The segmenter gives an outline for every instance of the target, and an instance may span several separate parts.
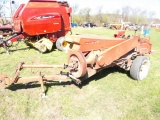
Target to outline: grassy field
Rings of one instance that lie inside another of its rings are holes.
[[[160,66],[160,32],[156,32],[155,30],[151,30],[150,38],[153,44],[153,49],[157,51],[156,53],[149,56],[151,63],[151,67],[148,75],[146,79],[142,81],[136,81],[131,79],[128,73],[123,70],[114,68],[106,69],[85,81],[81,86],[77,86],[73,83],[63,83],[59,84],[55,83],[50,84],[46,84],[47,94],[47,98],[41,98],[41,89],[39,84],[27,85],[21,85],[21,84],[10,87],[6,89],[0,89],[0,119],[3,120],[70,120],[158,120],[160,117],[160,69],[159,64]],[[6,74],[12,76],[18,63],[23,61],[27,64],[60,64],[67,63],[67,54],[56,49],[51,52],[46,54],[41,54],[36,50],[28,47],[23,44],[25,43],[19,43],[18,47],[11,48],[12,52],[10,55],[6,54],[3,48],[0,49],[0,73]],[[80,34],[94,34],[104,36],[112,36],[115,32],[114,30],[110,30],[103,28],[73,28],[73,34],[79,33]],[[30,69],[28,70],[22,70],[22,76],[33,76]],[[53,72],[51,71],[46,72],[47,75]],[[126,34],[135,34],[131,31]]]

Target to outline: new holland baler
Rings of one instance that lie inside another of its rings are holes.
[[[27,4],[21,4],[13,16],[14,30],[14,35],[5,40],[1,40],[1,42],[0,46],[3,46],[9,44],[7,43],[12,43],[16,41],[23,40],[24,40],[26,44],[32,46],[36,48],[41,52],[43,53],[47,51],[51,51],[53,44],[57,41],[56,45],[60,50],[61,48],[62,40],[66,34],[70,31],[71,31],[70,22],[70,15],[72,10],[69,6],[67,2],[63,1],[64,2],[60,2],[56,0],[29,0]],[[61,38],[58,40],[56,39]]]

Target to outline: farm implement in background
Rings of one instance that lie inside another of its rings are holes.
[[[83,81],[94,75],[104,69],[109,68],[115,66],[117,66],[125,70],[130,72],[131,77],[136,80],[142,80],[147,76],[150,66],[150,61],[147,55],[152,53],[151,49],[152,45],[149,39],[145,38],[140,38],[140,36],[126,37],[121,38],[109,37],[90,36],[84,35],[70,35],[72,36],[65,37],[65,40],[72,49],[68,49],[68,62],[67,64],[59,65],[27,65],[23,62],[20,63],[17,68],[15,73],[12,78],[8,76],[3,74],[0,75],[0,86],[4,86],[13,85],[17,83],[26,83],[39,81],[40,82],[43,93],[44,94],[45,94],[44,83],[46,82],[55,81],[60,82],[65,81],[69,81],[73,80],[75,83],[79,84]],[[60,69],[59,73],[54,75],[46,76],[45,76],[40,69],[39,74],[39,76],[31,77],[21,77],[20,75],[20,71],[27,68],[40,68],[38,69],[52,68],[56,69],[56,68]]]
[[[13,31],[13,25],[11,23],[7,23],[5,24],[0,24],[0,38],[4,37],[2,36],[12,35]]]
[[[59,50],[63,47],[59,47],[63,45],[64,36],[70,31],[71,31],[70,19],[70,15],[72,10],[69,6],[67,2],[62,2],[54,0],[29,0],[27,4],[21,4],[13,16],[13,23],[14,23],[12,36],[8,37],[9,38],[3,39],[1,38],[0,46],[4,46],[6,49],[8,44],[18,41],[22,40],[23,42],[24,40],[27,45],[37,48],[40,52],[44,53],[48,51],[51,51],[54,43],[56,42],[56,45]]]

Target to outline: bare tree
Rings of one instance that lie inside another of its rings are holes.
[[[110,16],[110,20],[112,23],[116,23],[120,21],[121,17],[120,16],[120,10],[118,9],[114,11],[113,12]]]
[[[4,5],[5,7],[5,0],[1,1],[0,2],[0,16],[2,16]]]
[[[123,6],[121,10],[121,14],[123,21],[129,21],[129,18],[131,10],[130,6]]]
[[[90,22],[90,17],[91,9],[89,8],[84,8],[80,10],[79,14],[83,17],[85,18],[83,19],[87,22]]]
[[[155,16],[156,15],[154,11],[150,11],[148,14],[149,19],[150,23],[154,21],[153,20]]]
[[[96,18],[97,25],[98,23],[100,25],[102,22],[103,21],[102,16],[102,8],[104,7],[100,6],[96,8],[97,13]]]
[[[72,6],[72,20],[71,20],[73,24],[75,22],[74,19],[75,14],[78,10],[79,6],[80,5],[76,4]]]
[[[100,6],[96,8],[97,10],[97,14],[102,14],[102,10],[103,8],[104,7]]]
[[[134,23],[138,24],[139,22],[139,18],[141,11],[141,9],[139,8],[132,8],[131,11],[131,18],[132,16],[131,22]]]
[[[139,23],[146,24],[148,23],[147,15],[147,11],[146,10],[142,10],[140,13],[139,19]]]
[[[0,23],[1,21],[4,25],[5,22],[3,18],[1,17],[4,17],[4,9],[3,11],[4,7],[7,7],[5,5],[6,1],[4,0],[2,1],[0,1]]]
[[[4,21],[9,21],[7,20],[11,21],[11,19],[13,15],[13,14],[18,7],[18,3],[17,5],[14,0],[1,0],[0,3],[0,17],[4,17],[2,18],[6,20]]]
[[[77,3],[73,5],[72,8],[72,14],[74,14],[78,11],[79,7],[79,5]]]

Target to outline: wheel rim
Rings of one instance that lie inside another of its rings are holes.
[[[72,48],[71,44],[66,41],[64,41],[61,46],[62,46],[64,51],[65,51]]]
[[[66,47],[68,43],[69,42],[64,41],[62,44],[63,47]]]
[[[81,70],[82,72],[80,65],[79,59],[74,55],[73,55],[70,57],[69,64],[76,63],[77,65],[77,69],[75,70],[76,69],[71,69],[70,71],[73,76],[80,77],[81,75]]]
[[[47,49],[45,45],[41,44],[43,45],[41,45],[39,50],[42,52],[46,52]]]
[[[78,78],[82,77],[86,74],[87,70],[86,62],[84,58],[81,53],[77,51],[73,51],[69,50],[69,55],[68,64],[70,67],[70,72],[74,77]]]
[[[144,60],[142,63],[142,64],[140,68],[139,75],[139,80],[143,80],[147,75],[149,70],[150,65],[150,61],[148,60]]]

